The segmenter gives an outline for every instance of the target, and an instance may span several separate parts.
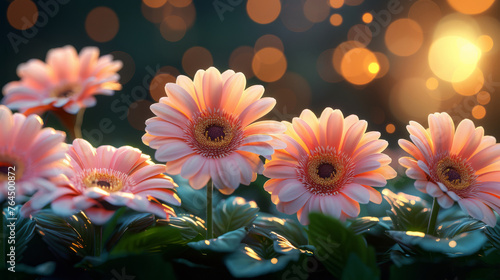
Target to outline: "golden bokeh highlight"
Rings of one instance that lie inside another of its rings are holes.
[[[347,52],[343,57],[341,63],[341,72],[343,77],[349,82],[356,85],[362,85],[366,84],[370,82],[376,77],[376,73],[372,73],[370,70],[370,65],[378,64],[376,57],[371,51],[365,48],[356,48]]]
[[[150,95],[157,103],[161,97],[166,97],[165,86],[168,83],[176,83],[176,77],[172,76],[174,75],[163,73],[159,73],[161,74],[158,74],[151,80],[149,88]]]
[[[410,120],[414,120],[420,122],[425,122],[429,114],[438,111],[440,108],[441,101],[434,98],[429,98],[430,93],[426,86],[426,80],[419,78],[410,78],[402,80],[395,84],[391,91],[389,100],[391,113],[399,119],[402,122],[406,123]]]
[[[380,52],[374,52],[375,55],[377,59],[379,67],[379,70],[375,78],[380,78],[384,76],[388,73],[390,66],[389,60],[385,54]]]
[[[20,30],[25,30],[30,28],[37,22],[38,18],[38,9],[36,5],[33,1],[27,0],[13,0],[9,5],[7,9],[7,19],[10,25],[14,28]]]
[[[372,14],[367,12],[366,14],[365,12],[362,16],[362,21],[367,24],[371,23],[373,20],[373,16]]]
[[[490,36],[486,35],[482,35],[478,37],[476,41],[476,44],[483,53],[488,52],[493,48],[494,44],[493,40]]]
[[[456,247],[457,246],[457,242],[453,240],[451,241],[450,241],[448,245],[452,248]]]
[[[255,52],[257,52],[261,49],[268,47],[272,47],[282,51],[283,53],[284,49],[284,45],[282,41],[278,36],[270,34],[267,34],[260,37],[259,38],[255,43]]]
[[[276,258],[272,258],[271,261],[272,264],[276,264],[278,261],[278,259]]]
[[[376,62],[371,62],[373,63],[370,63],[368,67],[368,71],[373,74],[377,74],[378,73],[380,69],[380,65]]]
[[[365,46],[366,46],[371,42],[372,38],[372,33],[370,29],[367,25],[363,24],[356,24],[350,28],[348,32],[347,37],[349,41],[357,41],[361,43]]]
[[[87,16],[85,22],[85,29],[89,37],[95,41],[100,42],[107,42],[111,40],[115,37],[118,32],[119,28],[119,20],[117,15],[111,8],[100,6],[102,7],[97,7],[91,10]]]
[[[233,50],[229,58],[229,68],[237,72],[242,72],[248,80],[254,76],[252,68],[252,62],[254,54],[254,48],[247,46],[241,46]]]
[[[182,66],[185,72],[188,76],[193,77],[196,72],[200,69],[206,69],[213,65],[213,59],[212,55],[209,50],[203,47],[199,46],[195,46],[188,49],[184,54],[182,58]]]
[[[332,26],[340,26],[342,24],[343,20],[342,16],[339,14],[332,14],[330,17],[329,21]]]
[[[157,8],[161,7],[166,4],[167,0],[143,0],[143,3],[149,7],[153,8]]]
[[[423,41],[423,32],[421,28],[418,23],[413,20],[409,19],[400,19],[391,23],[388,27],[385,34],[385,43],[388,49],[394,54],[400,56],[409,56],[415,53],[419,50],[422,45]]]
[[[161,23],[164,17],[163,16],[163,10],[161,7],[157,8],[153,8],[147,5],[143,2],[142,1],[141,7],[141,11],[143,16],[149,21],[153,23]]]
[[[486,110],[484,106],[480,105],[477,105],[472,108],[472,116],[476,119],[482,119],[484,118],[486,114]]]
[[[446,81],[455,83],[460,82],[468,78],[474,71],[481,56],[481,52],[480,49],[469,41],[461,37],[455,36],[446,36],[439,39],[432,43],[429,51],[428,58],[429,65],[434,74],[440,78]]]
[[[457,93],[458,93],[465,96],[470,96],[474,95],[480,91],[483,88],[485,79],[483,74],[481,70],[477,68],[476,68],[468,78],[462,81],[452,83],[453,87]]]
[[[310,21],[314,23],[318,23],[323,21],[328,18],[330,10],[330,8],[329,3],[325,0],[307,0],[304,4],[304,14],[306,18]]]
[[[274,21],[279,16],[281,9],[281,4],[280,0],[248,0],[247,2],[246,9],[249,16],[254,22],[261,24],[268,24]]]
[[[280,19],[284,26],[289,30],[293,32],[304,32],[310,29],[314,24],[314,23],[307,19],[304,13],[304,0],[287,0],[285,5],[282,6],[282,10],[280,15]]]
[[[196,10],[194,5],[191,1],[187,6],[181,7],[177,7],[172,5],[170,1],[168,1],[166,5],[161,9],[162,11],[162,17],[165,18],[169,16],[177,16],[182,18],[186,25],[188,29],[192,27],[194,25],[196,17]]]
[[[335,48],[332,59],[333,59],[333,63],[334,69],[338,72],[336,73],[342,74],[341,67],[341,63],[344,56],[347,52],[353,49],[358,48],[362,48],[365,46],[364,45],[357,41],[345,41],[340,44]]]
[[[490,92],[484,91],[480,91],[476,96],[478,103],[482,105],[486,105],[491,101],[491,97],[489,93]]]
[[[312,92],[310,85],[304,77],[294,72],[286,72],[282,78],[275,82],[270,83],[266,85],[266,93],[276,99],[277,103],[274,110],[278,112],[276,115],[278,119],[285,120],[285,116],[291,114],[300,114],[300,112],[311,104]],[[278,115],[282,113],[282,116]]]
[[[471,15],[479,14],[487,10],[494,2],[494,0],[447,0],[450,6],[460,13]]]
[[[329,3],[331,7],[337,9],[341,8],[344,4],[344,0],[329,0]]]
[[[424,32],[428,32],[432,30],[442,17],[442,13],[440,8],[438,4],[433,1],[427,0],[419,0],[414,3],[410,8],[408,13],[408,17],[418,23]]]
[[[343,79],[335,69],[333,65],[333,56],[335,49],[329,49],[322,52],[317,59],[316,68],[319,75],[325,82],[332,83],[338,82],[342,80],[344,80]]]
[[[164,39],[170,42],[176,42],[182,39],[185,35],[187,30],[187,26],[183,18],[175,15],[171,15],[164,18],[160,25],[159,29],[161,34]]]
[[[389,124],[387,124],[385,130],[386,128],[386,132],[390,134],[394,133],[396,129],[395,125],[391,123]]]
[[[275,48],[271,47],[266,47],[256,52],[253,58],[252,63],[252,69],[256,77],[263,81],[268,82],[272,82],[276,81],[282,77],[286,71],[287,67],[287,61],[285,56],[283,52]]]
[[[181,8],[189,6],[192,2],[192,0],[168,0],[168,3],[175,7]]]
[[[143,132],[146,126],[145,121],[150,118],[155,117],[154,113],[150,110],[150,106],[154,103],[148,100],[141,100],[131,103],[128,110],[127,117],[128,121],[133,128]]]
[[[433,90],[437,89],[439,85],[439,82],[436,78],[432,77],[431,77],[426,80],[426,86],[429,90]]]

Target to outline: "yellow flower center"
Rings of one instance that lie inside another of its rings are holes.
[[[52,90],[50,94],[51,97],[63,98],[67,98],[72,96],[80,92],[81,90],[81,85],[73,83],[69,83],[57,87]]]
[[[446,186],[449,190],[456,191],[462,191],[467,189],[475,183],[476,176],[474,171],[470,165],[456,156],[447,156],[438,161],[436,168],[436,175],[438,180]]]
[[[195,135],[196,139],[201,145],[209,147],[225,147],[230,143],[234,136],[234,132],[226,121],[223,117],[214,115],[207,118],[202,119],[196,124],[195,129]]]
[[[96,187],[106,191],[107,192],[116,192],[122,190],[126,184],[130,184],[129,179],[127,175],[119,171],[102,168],[100,169],[90,169],[84,171],[81,177],[81,181],[86,188]]]

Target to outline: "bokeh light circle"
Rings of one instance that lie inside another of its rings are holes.
[[[30,28],[37,22],[38,18],[38,9],[36,5],[33,1],[27,0],[13,0],[9,5],[7,9],[7,19],[10,25],[15,28],[19,30],[25,30]]]
[[[182,66],[184,70],[188,76],[193,77],[196,72],[200,69],[206,69],[213,65],[213,58],[209,50],[203,47],[199,46],[195,46],[188,49],[184,54],[182,60]]]
[[[248,0],[246,6],[247,12],[250,18],[255,22],[261,24],[268,24],[274,21],[279,16],[281,9],[281,4],[280,0]]]
[[[468,14],[472,15],[479,14],[487,10],[494,2],[494,0],[447,0],[451,7],[455,9],[457,11],[464,14]]]
[[[286,71],[287,67],[287,61],[282,51],[272,47],[267,47],[262,49],[255,53],[252,62],[252,68],[254,73],[256,77],[263,81],[268,82],[272,82],[276,81],[282,77]]]
[[[86,18],[85,23],[85,29],[89,37],[95,41],[100,42],[107,42],[111,40],[115,37],[118,32],[119,28],[119,20],[117,15],[111,8],[100,6],[102,7],[97,7],[90,11]]]
[[[376,57],[374,53],[369,50],[365,48],[356,48],[347,52],[343,57],[341,63],[341,72],[343,77],[349,82],[356,85],[362,85],[366,84],[370,82],[375,78],[379,68],[378,62]],[[373,70],[376,64],[377,72],[374,73],[370,70]]]
[[[413,20],[409,19],[400,19],[391,23],[387,29],[385,35],[385,42],[387,47],[390,51],[396,55],[401,56],[409,56],[415,53],[419,50],[422,45],[423,41],[423,32],[421,28],[418,23]]]

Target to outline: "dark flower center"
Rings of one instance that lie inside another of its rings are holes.
[[[325,179],[329,178],[335,175],[336,171],[334,166],[331,164],[327,163],[323,163],[318,166],[318,170],[317,173],[320,178]]]
[[[217,142],[223,140],[225,136],[224,128],[220,126],[216,125],[209,125],[205,130],[205,135],[209,141],[215,141]]]
[[[111,186],[111,184],[109,182],[105,181],[101,181],[103,180],[99,181],[95,184],[99,187],[102,188],[110,188]]]
[[[66,90],[58,94],[58,97],[64,97],[64,98],[72,96],[75,93],[71,90]]]
[[[1,163],[0,164],[0,173],[7,175],[8,173],[8,167],[10,166],[4,165]]]
[[[446,177],[447,181],[454,183],[461,183],[461,176],[459,172],[452,167],[448,167],[450,168],[445,169],[444,174]]]

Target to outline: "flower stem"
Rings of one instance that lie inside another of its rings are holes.
[[[431,216],[429,222],[427,230],[427,234],[435,236],[436,224],[438,215],[439,209],[440,211],[440,206],[437,200],[437,198],[434,198],[431,212]]]
[[[74,130],[74,134],[75,138],[82,138],[81,125],[82,127],[84,112],[85,114],[85,109],[83,108],[78,111],[75,122],[73,130]]]
[[[100,225],[94,225],[94,255],[95,257],[99,257],[101,255],[102,251],[102,226]]]
[[[206,225],[207,231],[206,238],[208,239],[212,239],[213,237],[213,216],[212,212],[213,210],[213,181],[210,179],[207,185],[207,205],[206,214],[207,212],[206,219]]]

